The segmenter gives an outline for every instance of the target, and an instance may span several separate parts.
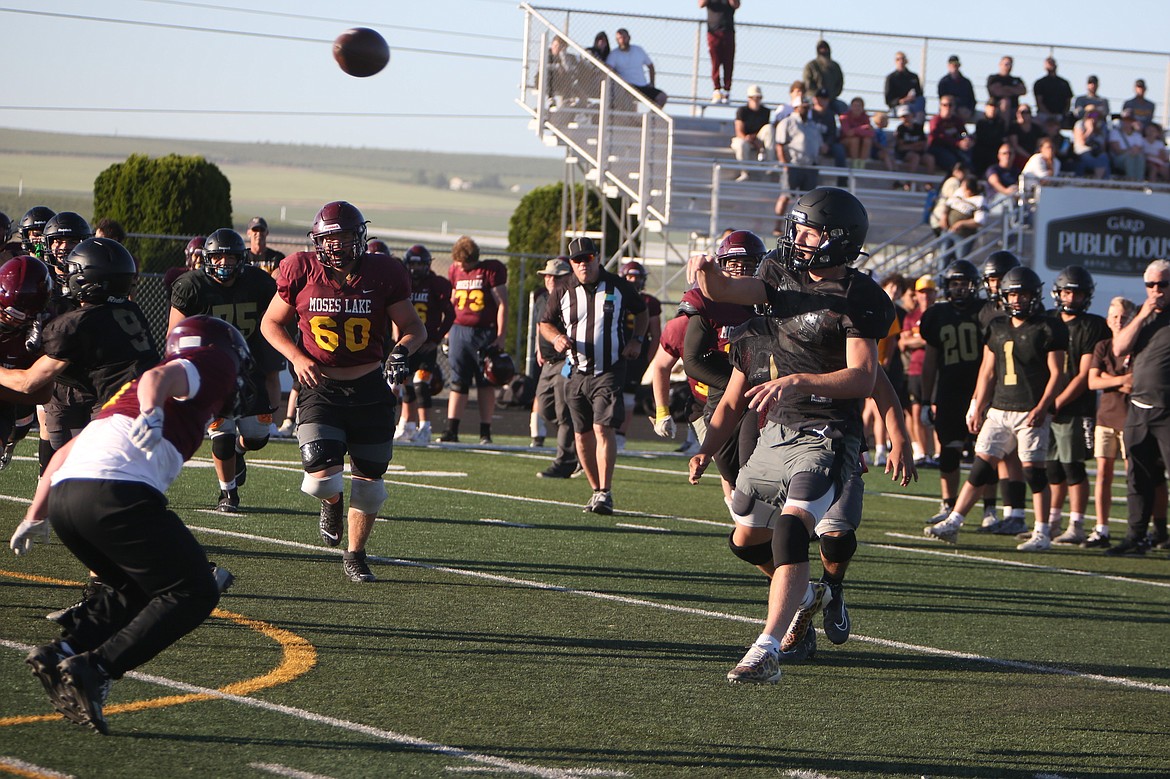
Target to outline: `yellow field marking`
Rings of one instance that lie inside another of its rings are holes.
[[[218,687],[218,692],[241,696],[289,682],[311,670],[316,664],[317,655],[315,647],[300,636],[266,622],[217,608],[211,616],[231,621],[256,631],[273,640],[281,646],[282,660],[276,668],[264,675]],[[138,711],[216,699],[212,694],[188,694],[161,697],[108,706],[103,709],[106,715]],[[0,727],[60,719],[62,715],[55,714],[20,716],[0,718]],[[0,575],[41,583],[69,585],[79,585],[75,582],[3,570]]]

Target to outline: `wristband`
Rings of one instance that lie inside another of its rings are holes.
[[[656,406],[656,413],[655,420],[660,420],[671,416],[670,410],[668,406],[663,406],[659,405],[661,406]]]

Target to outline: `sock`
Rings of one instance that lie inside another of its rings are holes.
[[[1062,511],[1058,508],[1054,508],[1049,511],[1048,522],[1051,525],[1056,525],[1060,523],[1062,518]]]
[[[1037,521],[1034,525],[1033,533],[1036,534],[1047,536],[1049,535],[1049,524]]]
[[[1109,537],[1109,528],[1107,524],[1097,524],[1095,527],[1095,532],[1100,536],[1105,537]]]
[[[800,605],[801,609],[807,608],[811,606],[815,597],[815,593],[811,581],[808,585]]]
[[[997,497],[992,496],[984,499],[985,514],[987,512],[995,513],[997,511],[998,501]]]
[[[459,431],[460,421],[458,418],[448,418],[448,424],[447,431],[454,435],[458,435]]]
[[[234,478],[228,482],[222,481],[222,480],[218,482],[221,490],[226,492],[236,488],[236,482]]]
[[[964,515],[952,509],[950,514],[947,519],[957,519],[961,526],[965,520]]]
[[[875,456],[879,457],[885,454],[888,454],[888,450],[885,444],[877,444],[875,448]]]
[[[1079,512],[1070,512],[1069,518],[1070,522],[1070,525],[1074,525],[1078,527],[1082,527],[1084,522],[1084,514]]]
[[[776,651],[780,651],[780,641],[775,637],[767,633],[761,633],[754,643],[759,646],[767,648]]]
[[[955,503],[955,498],[942,498],[942,505],[948,512],[953,511]]]
[[[491,434],[491,423],[480,423],[479,430],[481,438],[488,437],[490,438]]]
[[[402,427],[402,432],[406,433],[415,431],[417,428],[416,423],[412,422],[405,422]]]
[[[828,571],[823,571],[820,581],[829,585],[834,588],[840,587],[843,583],[844,576],[833,576]]]

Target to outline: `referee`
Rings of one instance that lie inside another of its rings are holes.
[[[1161,259],[1150,262],[1143,275],[1147,298],[1134,318],[1113,339],[1114,354],[1119,358],[1129,356],[1132,369],[1132,390],[1124,433],[1125,448],[1128,452],[1127,483],[1128,532],[1125,540],[1104,552],[1110,555],[1141,555],[1145,553],[1148,524],[1153,508],[1155,486],[1163,479],[1164,463],[1170,463],[1170,326],[1170,262]]]
[[[646,305],[636,288],[626,280],[601,268],[598,250],[591,237],[574,238],[569,245],[569,256],[572,272],[567,284],[559,285],[552,293],[540,326],[541,335],[550,342],[558,353],[568,353],[569,373],[565,391],[573,424],[578,459],[594,492],[584,511],[607,515],[613,512],[611,488],[616,452],[615,431],[621,426],[625,413],[622,391],[626,381],[627,361],[635,359],[641,351],[648,323]],[[628,314],[634,314],[632,335],[627,343],[622,328]]]

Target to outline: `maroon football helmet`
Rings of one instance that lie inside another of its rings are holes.
[[[190,355],[196,351],[213,348],[229,355],[235,363],[238,372],[243,373],[251,364],[252,359],[248,345],[239,330],[225,320],[209,315],[194,315],[181,320],[168,334],[165,345],[164,360],[171,360]]]
[[[193,270],[198,269],[202,266],[204,259],[204,250],[206,238],[202,236],[197,236],[189,240],[184,250],[185,258],[185,265],[188,270]]]
[[[768,251],[762,240],[755,234],[749,231],[741,230],[730,233],[720,244],[716,253],[716,258],[720,265],[732,276],[754,276],[763,257]]]
[[[640,292],[645,288],[647,279],[647,273],[644,267],[640,262],[631,260],[625,263],[621,268],[620,275],[627,280],[631,281]]]
[[[51,275],[46,264],[32,256],[22,255],[9,260],[0,267],[0,333],[8,334],[27,328],[46,307],[50,298],[52,286]]]
[[[379,239],[371,239],[367,242],[366,251],[367,253],[376,254],[380,254],[388,256],[393,256],[389,246],[383,241]]]
[[[339,268],[359,258],[365,251],[367,227],[368,222],[357,207],[345,201],[333,201],[323,206],[315,217],[309,235],[314,242],[318,259],[328,267]],[[338,242],[335,236],[346,233],[350,235],[342,242]]]
[[[410,247],[405,254],[403,260],[413,280],[418,281],[427,275],[431,268],[432,256],[428,249],[422,245],[417,244]]]
[[[494,346],[490,346],[482,352],[482,371],[485,378],[490,384],[499,387],[507,385],[516,375],[515,363],[510,355]]]

